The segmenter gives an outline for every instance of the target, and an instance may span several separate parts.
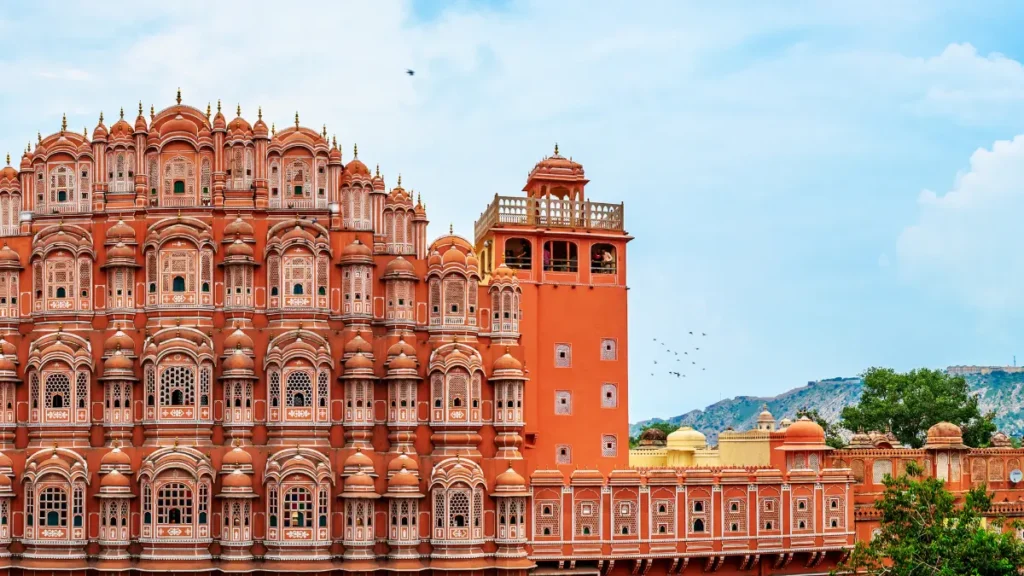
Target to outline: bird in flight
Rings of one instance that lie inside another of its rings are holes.
[[[702,336],[707,336],[705,335],[707,334],[702,332]]]
[[[406,69],[405,73],[409,76],[413,76],[415,75],[415,71],[411,69]]]
[[[690,333],[688,334],[693,335],[693,332],[691,331],[688,332]]]

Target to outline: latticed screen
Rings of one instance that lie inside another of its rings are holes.
[[[157,520],[159,524],[191,524],[193,509],[193,493],[185,484],[174,482],[161,486],[157,495]]]
[[[318,374],[317,392],[318,398],[318,405],[321,407],[327,407],[329,391],[329,377],[327,371],[321,370]]]
[[[761,509],[759,514],[760,522],[760,529],[766,531],[776,531],[781,530],[780,509],[779,499],[775,498],[766,498],[761,500]]]
[[[882,459],[873,461],[873,483],[878,484],[882,484],[885,476],[892,474],[892,461],[885,459]],[[985,479],[982,475],[982,481]]]
[[[572,450],[570,445],[565,444],[556,445],[556,464],[572,464]]]
[[[575,535],[578,537],[595,537],[599,535],[599,503],[595,500],[577,500],[575,503]]]
[[[74,264],[72,260],[65,258],[55,258],[46,260],[47,274],[47,298],[54,298],[58,299],[69,298],[73,296],[74,282]]]
[[[555,344],[555,367],[562,368],[567,368],[571,367],[571,346],[565,343]]]
[[[280,373],[276,370],[272,370],[269,375],[269,393],[271,406],[275,407],[279,406],[280,400]]]
[[[845,527],[845,508],[843,498],[839,497],[829,497],[825,499],[826,508],[825,512],[826,522],[828,528],[836,529]]]
[[[659,499],[652,502],[652,526],[654,534],[667,535],[671,535],[675,533],[675,504],[674,500],[668,499]]]
[[[619,501],[613,505],[614,514],[613,519],[614,524],[613,528],[615,535],[633,535],[637,533],[637,516],[634,502],[624,501]]]
[[[601,404],[603,408],[615,408],[617,405],[617,388],[616,384],[606,383],[602,385],[601,392]]]
[[[161,254],[162,261],[161,274],[161,291],[166,293],[177,292],[194,292],[196,288],[196,269],[197,251],[178,250]]]
[[[87,408],[89,388],[89,375],[85,372],[78,372],[76,379],[76,404],[79,409]]]
[[[163,369],[161,373],[160,392],[160,401],[162,406],[171,406],[192,405],[195,400],[195,377],[194,368],[186,366],[170,366]]]
[[[68,511],[68,498],[67,493],[64,489],[56,487],[49,487],[42,490],[39,495],[38,520],[38,526],[67,527]]]
[[[794,499],[793,508],[793,531],[813,530],[812,520],[813,516],[812,502],[811,497],[798,497]]]
[[[571,402],[571,391],[555,391],[555,414],[560,415],[570,415],[572,411]]]
[[[297,371],[289,374],[287,379],[286,392],[286,398],[287,406],[292,407],[305,407],[309,406],[312,399],[312,382],[309,373],[304,371]]]
[[[286,293],[290,295],[310,295],[313,291],[312,285],[313,275],[313,261],[311,257],[307,256],[286,256],[284,259],[284,282]]]
[[[602,456],[607,457],[613,457],[617,455],[617,439],[615,435],[602,435]]]
[[[70,401],[70,379],[68,374],[64,373],[51,373],[46,375],[46,395],[45,400],[46,404],[46,408],[67,408]]]
[[[535,522],[539,536],[560,537],[560,504],[558,500],[540,500],[535,503]]]
[[[746,532],[746,503],[743,499],[735,498],[731,498],[726,506],[725,521],[728,532]]]
[[[312,526],[313,504],[312,496],[308,489],[300,487],[294,487],[285,492],[284,497],[284,508],[283,515],[284,527],[290,527],[303,528]]]

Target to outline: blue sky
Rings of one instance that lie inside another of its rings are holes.
[[[1012,2],[533,2],[509,0],[497,2],[333,3],[301,9],[263,2],[104,3],[5,5],[0,22],[0,149],[17,157],[37,131],[54,132],[67,112],[70,126],[92,130],[101,109],[111,123],[122,105],[133,118],[139,102],[167,107],[180,85],[186,101],[201,107],[222,98],[227,111],[239,104],[249,118],[261,104],[266,119],[287,126],[297,109],[305,125],[326,126],[347,148],[358,141],[363,159],[424,195],[435,235],[451,223],[465,236],[493,193],[517,194],[530,167],[558,141],[563,151],[585,164],[594,201],[625,201],[630,243],[631,417],[670,416],[737,394],[771,395],[813,379],[857,374],[873,364],[905,369],[963,363],[1008,364],[1022,348],[1024,268],[1018,222],[1024,206],[1024,120],[1024,46],[1018,30],[1024,5]],[[652,337],[691,352],[699,363],[683,381],[651,369],[663,355]],[[697,344],[687,331],[708,332]]]

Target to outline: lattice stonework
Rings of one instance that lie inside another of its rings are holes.
[[[556,463],[561,464],[572,464],[572,449],[570,445],[566,444],[556,445]]]
[[[742,533],[746,533],[746,521],[747,517],[746,510],[746,501],[741,498],[729,498],[725,508],[725,528],[727,532]]]
[[[691,534],[700,535],[710,534],[711,530],[711,499],[709,494],[704,490],[700,491],[695,491],[690,497],[688,501],[689,505],[689,511],[688,515],[689,523],[688,529]]]
[[[615,435],[609,435],[607,434],[602,436],[601,442],[602,456],[607,457],[615,457],[617,454],[617,439]]]
[[[571,345],[566,343],[560,343],[555,345],[555,367],[560,368],[567,368],[571,367]]]
[[[760,525],[758,530],[769,532],[781,530],[780,509],[780,504],[778,498],[762,498],[760,502],[759,519]]]
[[[793,496],[793,515],[792,528],[794,532],[807,531],[811,531],[814,529],[813,520],[813,498],[811,495]]]
[[[840,529],[845,528],[845,505],[843,497],[839,496],[830,496],[825,498],[825,514],[826,528],[833,529]]]
[[[601,360],[606,361],[612,361],[617,360],[617,343],[616,339],[610,338],[604,338],[601,342]]]
[[[572,396],[570,391],[555,391],[555,405],[554,410],[556,415],[570,415],[572,412]]]
[[[659,499],[651,501],[651,521],[653,534],[658,535],[673,535],[675,532],[675,501],[671,499]]]
[[[613,502],[613,532],[615,536],[628,536],[637,534],[637,521],[638,515],[635,502],[631,501],[620,501]]]
[[[575,501],[574,518],[575,523],[574,534],[577,538],[597,538],[600,534],[599,530],[600,522],[600,502],[596,500],[584,499],[580,499]]]
[[[539,500],[535,502],[535,517],[536,531],[535,536],[558,538],[561,534],[560,528],[561,520],[560,502],[557,500]]]
[[[616,384],[610,383],[604,383],[601,388],[601,406],[604,408],[613,408],[617,407],[617,388]]]
[[[160,373],[160,406],[191,406],[195,404],[195,371],[192,366],[166,366]]]

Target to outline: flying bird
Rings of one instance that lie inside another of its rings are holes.
[[[688,332],[690,333],[688,334],[693,335],[693,332],[691,331]]]
[[[705,335],[707,334],[702,332],[702,336],[707,336]]]
[[[701,349],[698,347],[696,347],[696,350],[698,351]]]
[[[405,73],[409,76],[413,76],[415,75],[415,71],[411,69],[406,69]]]

